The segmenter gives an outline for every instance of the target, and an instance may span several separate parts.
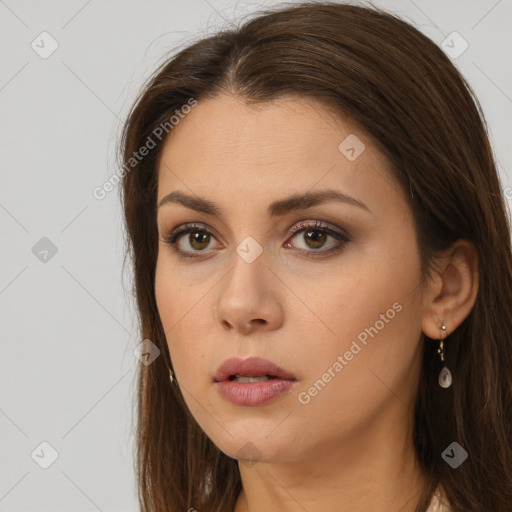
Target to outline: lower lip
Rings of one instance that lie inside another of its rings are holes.
[[[246,406],[260,406],[272,401],[281,395],[289,391],[294,385],[296,381],[278,378],[275,378],[270,380],[261,382],[245,383],[234,381],[225,380],[225,381],[216,382],[217,388],[222,396],[227,400],[237,405]]]

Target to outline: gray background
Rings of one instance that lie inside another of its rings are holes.
[[[115,150],[119,127],[141,84],[167,51],[223,26],[238,16],[278,2],[250,3],[215,0],[102,2],[98,0],[46,1],[0,0],[0,30],[2,61],[0,72],[1,165],[0,220],[2,242],[0,256],[1,365],[0,410],[0,511],[113,511],[138,510],[132,466],[133,434],[132,403],[136,365],[141,364],[132,352],[138,343],[136,314],[130,295],[130,271],[122,275],[123,240],[121,215],[117,188],[100,201],[91,192],[115,172]],[[511,37],[512,1],[381,0],[373,3],[403,16],[439,44],[455,30],[470,44],[466,51],[454,60],[478,95],[486,115],[504,187],[512,186],[510,141],[512,105]],[[45,59],[30,46],[34,40],[40,51],[51,49],[49,40],[38,36],[45,30],[59,43],[56,51]],[[51,462],[52,449],[39,444],[46,440],[59,456],[46,470],[38,465]]]

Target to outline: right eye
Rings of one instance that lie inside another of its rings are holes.
[[[212,238],[214,238],[212,233],[203,227],[195,224],[186,224],[172,231],[169,235],[165,236],[163,242],[171,246],[180,258],[194,258],[199,256],[189,254],[195,252],[206,252],[205,250],[210,243]],[[190,235],[184,239],[185,248],[181,243],[181,239],[186,234]]]

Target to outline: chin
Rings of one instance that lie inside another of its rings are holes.
[[[229,457],[251,465],[257,462],[268,463],[277,461],[290,460],[294,459],[296,455],[294,444],[289,441],[293,438],[293,434],[278,436],[273,433],[269,435],[262,434],[262,430],[253,425],[252,427],[240,425],[240,432],[236,433],[230,431],[232,437],[224,431],[220,436],[208,436],[217,447],[221,451]]]

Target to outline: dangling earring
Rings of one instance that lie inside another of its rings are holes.
[[[173,383],[174,383],[175,380],[174,377],[172,369],[169,369],[170,382]]]
[[[451,373],[448,368],[444,365],[439,375],[438,381],[439,385],[443,388],[447,388],[451,386],[452,382],[452,377]],[[446,326],[442,324],[441,328],[444,332],[444,336],[440,339],[440,343],[439,347],[437,351],[440,355],[441,361],[444,362],[444,340],[446,337]]]

